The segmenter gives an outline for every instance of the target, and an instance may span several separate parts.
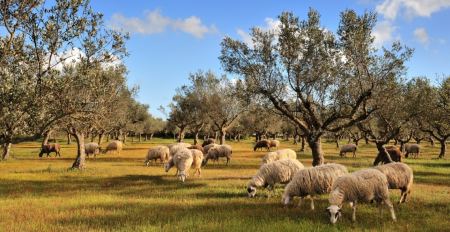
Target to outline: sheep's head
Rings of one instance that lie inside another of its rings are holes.
[[[256,187],[252,186],[249,186],[247,187],[248,197],[252,198],[255,197],[256,193]]]
[[[168,163],[164,164],[165,173],[166,172],[168,172],[170,168],[170,164]]]
[[[185,172],[184,171],[180,171],[178,175],[179,180],[182,180],[180,181],[185,182],[186,176]]]
[[[336,223],[339,217],[341,217],[341,207],[340,207],[336,205],[332,205],[327,208],[328,215],[329,213],[330,221],[333,225],[334,224]]]
[[[282,199],[282,203],[286,206],[290,204],[291,202],[291,197],[288,195],[283,195]]]

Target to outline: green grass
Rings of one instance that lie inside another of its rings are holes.
[[[343,218],[334,226],[329,224],[325,209],[328,205],[326,194],[316,201],[316,211],[311,211],[306,204],[301,208],[294,207],[284,208],[280,202],[282,186],[276,187],[276,195],[270,198],[266,198],[266,191],[257,190],[258,198],[250,199],[246,197],[246,183],[259,167],[260,159],[266,152],[252,152],[252,141],[246,141],[239,143],[230,142],[234,150],[231,165],[225,166],[223,160],[218,164],[211,163],[203,169],[202,177],[189,177],[186,183],[180,183],[175,177],[173,168],[167,175],[159,163],[147,168],[143,166],[144,157],[148,148],[155,145],[172,143],[172,140],[155,139],[150,142],[127,144],[121,155],[102,155],[95,159],[88,159],[85,171],[75,171],[69,170],[75,156],[75,145],[63,145],[62,158],[38,158],[39,143],[24,143],[13,146],[13,159],[0,163],[0,231],[215,231],[450,231],[450,160],[436,160],[439,148],[423,144],[424,150],[419,159],[406,161],[415,171],[414,188],[409,202],[399,206],[395,204],[398,222],[391,222],[386,209],[381,218],[375,205],[358,205],[356,224],[350,221],[351,211],[346,205],[343,211]],[[371,166],[376,150],[373,145],[361,144],[356,158],[340,158],[334,143],[324,143],[327,162],[337,162],[345,165],[352,171]],[[300,160],[307,166],[311,166],[311,155],[309,149],[304,153],[299,153]],[[399,198],[399,190],[392,190],[391,198],[395,203]],[[282,147],[295,148],[290,142],[282,142]]]

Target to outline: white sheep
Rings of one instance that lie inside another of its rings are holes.
[[[216,144],[212,143],[214,144],[209,144],[203,147],[203,153],[206,154],[208,153],[209,149],[210,149],[215,146],[218,146],[218,144]]]
[[[347,152],[352,152],[353,154],[354,159],[356,157],[356,153],[357,147],[355,144],[347,144],[342,146],[341,146],[339,155],[342,157],[344,157],[345,156]]]
[[[146,159],[144,163],[148,166],[151,160],[154,160],[155,163],[157,159],[160,159],[161,164],[162,163],[166,161],[168,161],[170,153],[169,148],[166,146],[155,146],[157,147],[150,148],[147,153]]]
[[[405,158],[408,158],[409,154],[410,154],[414,155],[412,157],[417,159],[420,154],[420,145],[418,144],[405,144],[404,147],[405,154]]]
[[[100,148],[98,144],[94,142],[89,142],[91,143],[87,143],[83,146],[85,146],[85,153],[88,158],[89,156],[90,155],[94,155],[95,158],[100,152]]]
[[[177,175],[179,179],[183,182],[185,181],[186,177],[190,176],[189,175],[189,170],[193,162],[193,158],[192,155],[191,150],[190,150],[186,148],[182,148],[182,149],[177,150],[173,157],[170,158],[169,162],[165,164],[165,171],[168,172],[174,165],[177,169]]]
[[[413,172],[411,168],[407,165],[403,163],[397,162],[393,162],[395,163],[390,163],[374,167],[376,169],[380,171],[386,175],[389,185],[389,189],[401,189],[401,195],[400,199],[398,203],[406,202],[407,195],[410,193],[412,187],[413,181]]]
[[[284,184],[289,182],[298,171],[304,168],[304,165],[300,161],[296,160],[288,159],[283,159],[285,160],[280,160],[267,164],[262,165],[255,176],[250,180],[247,186],[248,196],[253,198],[256,194],[256,187],[263,187],[269,190],[273,190],[276,183]]]
[[[171,157],[176,153],[177,153],[177,151],[181,149],[190,147],[192,145],[188,143],[176,143],[174,144],[170,144],[166,146],[169,148],[169,153]]]
[[[382,209],[381,204],[385,204],[389,209],[393,220],[396,221],[396,218],[393,206],[389,198],[388,181],[385,175],[378,170],[371,168],[354,172],[340,177],[334,182],[329,198],[330,206],[326,209],[329,213],[331,223],[335,224],[341,215],[341,208],[345,202],[349,202],[353,210],[352,217],[352,221],[356,221],[356,202],[369,202],[376,201],[380,211],[380,216],[382,213]]]
[[[211,159],[217,161],[221,157],[226,157],[227,161],[226,164],[228,165],[230,161],[232,154],[232,150],[231,146],[227,145],[215,145],[209,149],[207,154],[204,160],[203,161],[202,166],[206,165],[209,159]]]
[[[286,185],[282,199],[282,202],[286,205],[288,205],[295,195],[296,196],[300,197],[299,206],[302,204],[303,198],[309,196],[311,200],[311,209],[314,210],[314,196],[327,193],[330,193],[333,184],[338,177],[348,174],[348,170],[345,166],[338,164],[331,163],[323,165],[300,170],[296,173],[291,181]]]
[[[190,149],[191,153],[193,157],[192,167],[194,170],[194,176],[197,172],[199,177],[201,176],[201,167],[203,159],[204,156],[202,151],[195,149]]]
[[[121,141],[115,140],[113,141],[111,141],[103,151],[104,154],[110,152],[110,151],[114,151],[118,155],[120,155],[120,153],[123,148],[123,143]]]
[[[270,152],[263,157],[262,159],[262,163],[265,164],[270,163],[277,160],[286,159],[296,159],[297,157],[297,155],[295,151],[291,149],[282,149],[274,152]]]
[[[280,143],[279,141],[274,139],[275,140],[269,140],[269,148],[275,147],[277,150],[278,148],[280,144]]]

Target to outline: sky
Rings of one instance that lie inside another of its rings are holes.
[[[256,0],[229,0],[225,1],[197,0],[185,1],[163,0],[137,0],[129,1],[109,0],[91,0],[94,10],[104,13],[105,23],[112,28],[129,32],[131,37],[127,44],[130,55],[124,61],[128,68],[128,81],[130,86],[139,85],[140,89],[137,98],[140,102],[150,105],[150,112],[157,117],[165,117],[158,109],[159,105],[168,106],[177,87],[187,84],[189,74],[201,70],[211,70],[220,75],[225,73],[218,59],[220,55],[220,44],[225,35],[248,42],[249,28],[256,27],[268,29],[277,27],[277,16],[284,11],[292,12],[301,19],[305,19],[310,6],[320,12],[322,26],[332,31],[336,31],[339,21],[339,13],[346,9],[353,9],[360,13],[367,11],[377,11],[378,20],[373,33],[377,47],[388,46],[396,40],[415,50],[413,57],[407,63],[408,71],[405,77],[425,76],[435,80],[445,75],[450,75],[450,0],[343,0],[339,1],[317,0],[278,1]]]

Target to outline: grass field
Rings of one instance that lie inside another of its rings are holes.
[[[83,171],[68,170],[75,158],[75,145],[63,145],[62,158],[38,158],[39,143],[21,143],[13,146],[13,159],[0,163],[0,231],[195,231],[450,231],[450,161],[431,159],[437,156],[439,147],[433,147],[423,144],[423,152],[419,159],[404,161],[413,168],[415,174],[413,191],[409,202],[400,206],[394,205],[398,220],[395,224],[391,221],[387,209],[381,218],[375,205],[359,205],[357,212],[357,223],[351,223],[351,211],[347,204],[343,210],[343,218],[334,226],[329,224],[325,209],[328,205],[327,196],[322,196],[316,203],[316,211],[311,211],[306,204],[301,208],[294,207],[284,208],[280,202],[283,187],[278,185],[275,197],[267,198],[266,191],[258,190],[256,199],[247,198],[245,185],[259,167],[260,159],[266,152],[252,152],[252,141],[246,141],[239,143],[230,142],[234,150],[231,165],[225,166],[223,160],[218,164],[209,163],[203,170],[202,177],[189,177],[184,185],[175,178],[175,168],[166,174],[159,163],[146,168],[143,164],[147,148],[155,145],[172,143],[173,140],[155,139],[149,142],[127,144],[121,155],[105,155],[87,160],[87,168]],[[357,158],[340,158],[334,143],[324,143],[326,161],[344,164],[352,171],[371,166],[376,150],[373,145],[360,145]],[[307,166],[311,166],[311,155],[309,149],[304,153],[299,153],[300,160]],[[391,198],[395,203],[399,198],[399,190],[392,190]],[[281,147],[295,148],[290,142],[282,142]]]

